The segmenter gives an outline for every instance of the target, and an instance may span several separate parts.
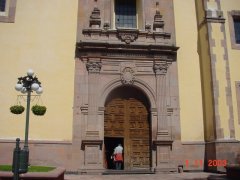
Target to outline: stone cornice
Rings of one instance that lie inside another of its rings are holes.
[[[78,58],[88,57],[92,56],[96,56],[104,58],[111,57],[118,57],[129,58],[129,56],[137,58],[154,58],[161,59],[163,60],[173,62],[171,61],[176,61],[176,55],[178,48],[179,47],[173,46],[162,45],[150,44],[118,44],[106,42],[94,42],[82,41],[76,44],[76,48],[75,57]]]
[[[206,22],[209,23],[225,23],[225,18],[223,16],[223,12],[219,10],[207,10],[205,11],[206,17]]]
[[[99,29],[90,28],[88,29],[83,29],[82,32],[86,40],[92,40],[92,37],[96,38],[97,36],[98,38],[98,40],[108,41],[110,42],[113,41],[119,40],[127,44],[129,44],[139,39],[141,40],[141,44],[143,40],[144,40],[155,43],[157,42],[161,44],[171,44],[171,35],[170,33],[162,32],[157,32],[153,31],[153,32],[147,30],[143,31],[141,31],[137,29],[121,29],[123,28],[115,29],[103,29],[97,28]]]
[[[100,146],[100,150],[101,148],[102,150],[103,140],[82,140],[81,147],[82,150],[84,150],[86,145],[96,145]]]

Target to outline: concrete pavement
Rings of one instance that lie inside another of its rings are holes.
[[[120,175],[82,175],[66,174],[65,176],[65,180],[147,180],[145,179],[154,180],[208,180],[228,180],[224,174],[219,174],[200,172],[185,172],[183,173],[172,173],[166,174],[168,173],[162,174],[146,174]]]

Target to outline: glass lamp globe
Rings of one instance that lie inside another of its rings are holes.
[[[36,93],[38,94],[42,94],[43,90],[42,86],[41,88],[40,86],[37,91],[36,89]]]
[[[23,85],[18,83],[18,84],[15,85],[15,89],[18,91],[21,91],[23,87]]]
[[[29,76],[33,76],[34,75],[34,71],[32,69],[28,69],[27,74]]]
[[[25,94],[27,91],[26,87],[22,87],[21,92],[21,93]]]
[[[37,91],[39,88],[39,84],[35,83],[34,82],[31,86],[31,89],[35,91]]]

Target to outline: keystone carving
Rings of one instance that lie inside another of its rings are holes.
[[[133,69],[129,67],[127,67],[123,69],[121,73],[121,80],[123,84],[133,84],[134,82],[135,77],[134,73],[135,74]]]
[[[119,39],[127,44],[129,44],[137,39],[138,35],[139,34],[133,33],[119,33],[118,36]]]

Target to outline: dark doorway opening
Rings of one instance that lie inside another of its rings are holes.
[[[106,165],[107,169],[115,169],[115,165],[113,159],[111,157],[114,151],[114,148],[119,144],[121,144],[123,147],[124,149],[124,139],[120,137],[106,137],[104,138],[105,150],[105,157]],[[122,169],[124,169],[124,163],[122,166]],[[124,157],[124,154],[123,155]]]

